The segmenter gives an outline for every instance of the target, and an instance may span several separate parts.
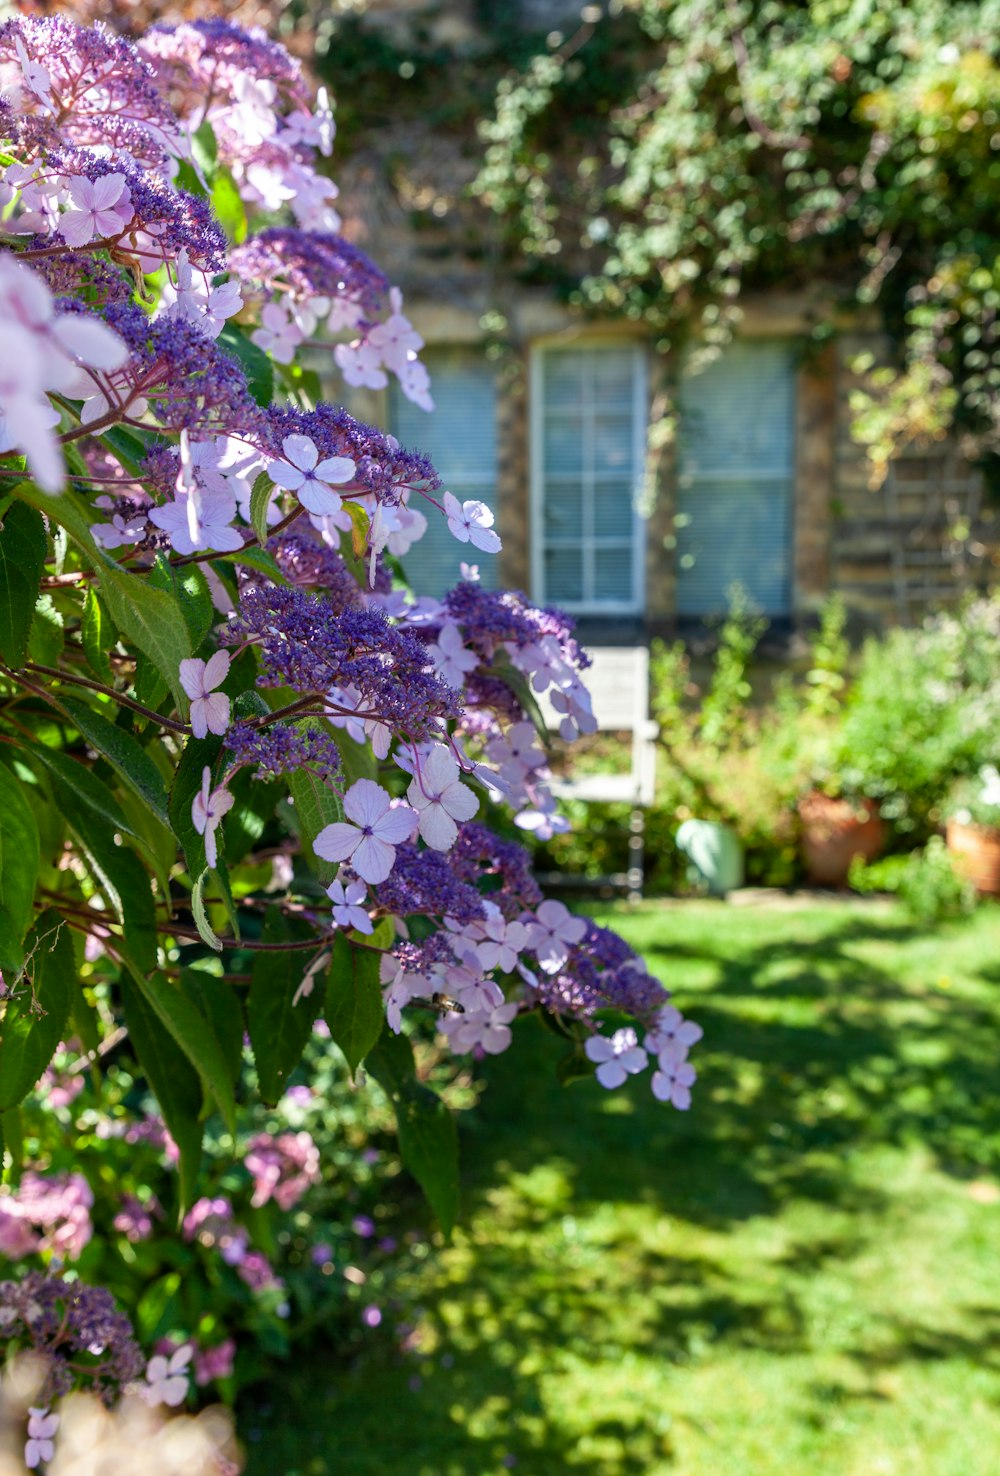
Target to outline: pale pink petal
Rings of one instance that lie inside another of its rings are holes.
[[[210,657],[205,665],[204,678],[204,688],[206,692],[215,689],[224,681],[230,670],[231,660],[230,654],[227,650],[219,649]]]
[[[402,804],[389,809],[372,827],[376,835],[381,839],[395,845],[402,844],[412,836],[418,817],[416,811],[408,805]]]
[[[268,467],[268,474],[271,480],[278,486],[286,490],[296,492],[307,478],[306,473],[283,462],[271,462]]]
[[[351,863],[358,875],[371,884],[376,884],[386,879],[392,870],[395,860],[395,848],[374,836],[364,836],[351,857]]]
[[[298,490],[299,502],[310,512],[320,516],[334,516],[340,511],[342,500],[339,494],[313,481],[306,481]]]
[[[356,474],[356,464],[351,458],[338,456],[322,460],[315,468],[313,474],[316,479],[329,484],[338,485],[351,481]]]
[[[293,434],[283,439],[282,446],[284,454],[293,465],[304,471],[312,472],[316,466],[318,458],[318,451],[312,439],[300,434]]]
[[[420,834],[430,847],[439,851],[447,851],[454,845],[458,834],[457,826],[440,803],[433,803],[421,811],[419,825]]]
[[[344,809],[347,817],[361,827],[374,827],[389,808],[390,796],[381,786],[369,779],[358,779],[345,794]]]
[[[595,1074],[599,1083],[607,1089],[613,1089],[623,1084],[626,1079],[626,1073],[616,1058],[600,1064]]]
[[[186,658],[181,660],[179,667],[179,674],[182,687],[189,698],[194,699],[201,697],[206,689],[205,676],[207,669],[206,664],[198,658]]]
[[[479,810],[479,801],[469,788],[462,784],[457,782],[448,787],[443,796],[443,802],[449,814],[457,820],[468,820]]]
[[[68,353],[90,367],[102,370],[111,370],[119,368],[128,360],[129,353],[127,346],[111,328],[96,319],[76,314],[62,314],[54,321],[53,332],[61,347]]]
[[[69,210],[62,215],[59,222],[59,231],[67,245],[76,249],[88,244],[93,239],[95,226],[92,214],[82,210]]]
[[[113,173],[102,177],[94,182],[92,200],[94,210],[105,211],[119,200],[125,185],[125,176],[120,173]]]
[[[332,862],[344,861],[350,858],[359,843],[360,834],[356,826],[343,822],[337,822],[324,827],[318,834],[313,845],[314,852],[323,859]]]
[[[215,693],[202,699],[200,705],[204,714],[204,718],[208,731],[220,736],[227,731],[230,721],[230,698],[225,693]],[[194,716],[192,708],[192,726]]]

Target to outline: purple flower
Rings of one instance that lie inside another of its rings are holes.
[[[392,869],[395,859],[395,846],[411,839],[417,819],[415,811],[405,804],[392,805],[390,795],[372,780],[358,779],[344,796],[344,812],[348,820],[325,826],[315,839],[313,848],[317,855],[330,862],[349,862],[360,877],[372,884],[384,881]]]

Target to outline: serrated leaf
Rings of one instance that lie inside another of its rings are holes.
[[[266,545],[268,534],[268,522],[267,515],[274,492],[274,484],[266,472],[260,472],[255,480],[251,494],[250,507],[250,522],[261,548]]]
[[[312,847],[317,836],[326,825],[344,820],[342,801],[332,788],[309,769],[301,768],[291,775],[289,786],[294,803],[304,851],[324,886],[328,885],[336,876],[340,864],[325,861],[315,855]]]
[[[445,1234],[449,1236],[457,1215],[459,1191],[457,1130],[451,1113],[435,1093],[417,1081],[412,1048],[406,1036],[393,1034],[386,1025],[377,1044],[366,1058],[366,1068],[383,1088],[395,1111],[401,1156],[405,1165],[418,1181]]]
[[[47,540],[43,520],[38,511],[20,501],[15,501],[6,512],[0,532],[0,656],[11,668],[18,669],[23,665],[27,655],[29,636],[47,549]]]
[[[118,636],[96,591],[92,585],[87,587],[81,625],[81,636],[84,653],[91,669],[98,678],[109,685],[113,680],[111,667],[107,654],[117,643]]]
[[[236,325],[231,321],[226,324],[216,340],[217,344],[238,361],[246,376],[248,388],[256,403],[263,408],[269,408],[274,398],[274,380],[273,367],[269,356]]]
[[[209,971],[215,961],[208,961],[208,967],[194,966],[182,970],[179,982],[211,1024],[226,1063],[230,1078],[235,1086],[241,1074],[243,1059],[244,1021],[241,1003],[234,989],[224,979]]]
[[[60,697],[61,704],[91,746],[104,756],[124,781],[145,804],[160,823],[169,827],[168,796],[163,778],[150,756],[132,734],[119,727],[82,701],[67,697]]]
[[[44,665],[56,666],[64,648],[64,621],[50,594],[44,593],[37,600],[32,618],[28,650],[32,660]]]
[[[199,935],[209,948],[218,953],[223,951],[223,943],[213,929],[207,915],[204,902],[204,891],[206,883],[212,873],[205,868],[195,882],[192,893],[192,912]]]
[[[238,552],[222,557],[228,562],[250,568],[264,574],[275,583],[284,587],[288,582],[274,556],[265,549],[255,546],[248,546]]]
[[[148,576],[149,583],[169,594],[176,601],[189,633],[192,649],[196,651],[210,630],[214,616],[214,607],[204,574],[196,563],[176,568],[161,554],[157,558]]]
[[[229,1131],[235,1135],[235,1099],[226,1057],[211,1025],[190,993],[160,974],[143,977],[131,972],[132,981],[168,1033],[199,1075],[207,1095],[214,1100]]]
[[[128,820],[110,789],[104,784],[82,763],[60,751],[41,744],[25,745],[25,752],[38,761],[62,790],[66,816],[71,822],[74,816],[70,812],[88,811],[108,826],[109,835],[112,839],[115,831],[139,839],[139,834]]]
[[[35,816],[22,791],[22,786],[5,765],[0,764],[0,970],[13,979],[23,964],[22,940],[30,920],[39,864],[39,837]]]
[[[125,469],[133,475],[140,475],[148,450],[147,444],[142,435],[135,430],[120,426],[115,426],[107,429],[101,433],[100,437],[112,450]]]
[[[331,962],[326,981],[325,1018],[333,1039],[344,1055],[352,1076],[360,1063],[379,1039],[385,1018],[379,973],[381,954],[377,949],[357,945],[339,931],[333,939]]]
[[[273,1105],[283,1094],[311,1035],[320,1004],[316,984],[308,997],[303,994],[295,1001],[310,960],[308,949],[283,952],[260,951],[255,955],[248,1001],[248,1029],[258,1073],[259,1088],[264,1101]],[[301,919],[286,918],[277,906],[271,906],[265,918],[262,941],[276,943],[296,941],[310,937],[314,930]]]
[[[27,939],[25,972],[8,999],[0,1033],[0,1112],[20,1103],[43,1074],[64,1034],[75,992],[76,966],[68,927],[56,910],[48,909],[39,916]]]
[[[202,1147],[201,1113],[203,1096],[201,1081],[194,1067],[170,1035],[163,1029],[157,1013],[129,977],[123,974],[120,987],[129,1037],[137,1062],[145,1075],[156,1098],[168,1128],[179,1149],[180,1215],[193,1203],[197,1189]]]
[[[191,136],[192,154],[198,165],[208,177],[212,174],[218,158],[218,144],[214,130],[210,122],[205,120]]]

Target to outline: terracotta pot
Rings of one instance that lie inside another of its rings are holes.
[[[946,829],[947,848],[953,859],[956,870],[972,884],[981,895],[1000,896],[1000,828],[949,820]]]
[[[875,806],[867,800],[854,802],[830,797],[820,792],[813,792],[803,797],[797,806],[801,825],[801,853],[808,879],[818,885],[840,887],[846,884],[851,864],[856,856],[869,863],[880,854],[884,843],[885,828]]]

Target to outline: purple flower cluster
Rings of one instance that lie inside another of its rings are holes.
[[[103,1288],[31,1271],[20,1280],[0,1282],[0,1325],[9,1346],[23,1346],[41,1356],[47,1365],[46,1381],[38,1401],[44,1406],[73,1388],[86,1387],[110,1403],[128,1383],[141,1375],[145,1362],[128,1319],[117,1308],[110,1292]]]
[[[256,727],[246,720],[234,724],[227,730],[224,741],[226,747],[233,755],[238,767],[256,765],[254,777],[263,780],[289,774],[307,765],[317,770],[326,778],[340,772],[340,752],[335,742],[319,730],[278,723],[265,727]]]
[[[333,687],[352,687],[358,694],[358,717],[376,719],[415,741],[438,733],[442,720],[459,715],[459,695],[429,671],[425,645],[415,636],[394,627],[383,612],[376,609],[349,609],[338,613],[326,599],[296,589],[252,584],[241,590],[240,610],[221,634],[222,641],[233,646],[250,640],[259,646],[264,674],[259,680],[262,685],[286,685],[300,693],[324,693]]]
[[[236,360],[205,338],[195,325],[176,317],[152,320],[135,305],[115,303],[108,306],[105,318],[130,348],[131,356],[125,372],[134,389],[150,401],[163,428],[173,431],[184,429],[210,434],[253,423],[256,407],[248,390],[245,374]]]
[[[270,539],[267,546],[268,550],[275,558],[282,573],[290,583],[300,587],[321,590],[334,607],[339,610],[361,605],[361,594],[358,584],[341,555],[317,539],[299,534],[286,533]]]
[[[296,1133],[258,1134],[249,1142],[244,1162],[254,1181],[253,1206],[258,1209],[272,1199],[285,1211],[290,1210],[320,1177],[320,1163],[319,1152],[310,1134],[303,1130]]]
[[[485,894],[500,910],[506,919],[513,920],[526,911],[533,911],[542,900],[542,892],[531,871],[531,858],[526,849],[515,842],[503,840],[481,823],[473,821],[460,826],[458,838],[450,854],[452,868],[456,876],[474,885],[486,878]]]
[[[231,268],[243,277],[268,288],[283,287],[303,301],[318,296],[339,300],[346,298],[357,305],[367,317],[379,312],[389,288],[388,280],[363,251],[336,234],[319,232],[308,232],[293,228],[271,228],[261,232],[231,253]]]
[[[497,650],[509,643],[521,649],[539,645],[547,639],[554,641],[563,659],[584,670],[591,663],[572,635],[574,623],[570,617],[556,609],[535,607],[518,591],[488,590],[478,581],[464,580],[444,596],[441,607],[447,618],[461,626],[465,642],[485,660],[489,661]]]
[[[44,1175],[28,1169],[22,1176],[17,1189],[0,1197],[0,1247],[4,1253],[13,1257],[37,1250],[50,1252],[62,1259],[76,1259],[90,1240],[93,1232],[90,1213],[94,1197],[85,1178],[79,1174]]]
[[[391,503],[398,501],[398,487],[422,484],[432,490],[441,485],[430,459],[417,453],[404,451],[383,432],[356,420],[341,408],[323,403],[311,412],[304,412],[275,406],[261,415],[262,449],[272,457],[281,458],[283,439],[294,434],[307,436],[316,444],[320,459],[337,456],[349,457],[356,463],[355,481],[366,490]]]
[[[651,1027],[657,1015],[668,1002],[669,994],[660,982],[647,972],[642,961],[620,936],[589,921],[581,942],[569,946],[569,957],[557,973],[540,975],[533,990],[545,1007],[555,1012],[586,1018],[603,1009],[611,1009],[627,1014]]]
[[[395,864],[388,878],[373,890],[378,904],[392,914],[403,918],[418,914],[442,919],[447,915],[462,924],[483,918],[485,914],[482,897],[472,882],[457,875],[454,863],[455,852],[443,853],[432,850],[421,850],[410,843],[397,847]]]

